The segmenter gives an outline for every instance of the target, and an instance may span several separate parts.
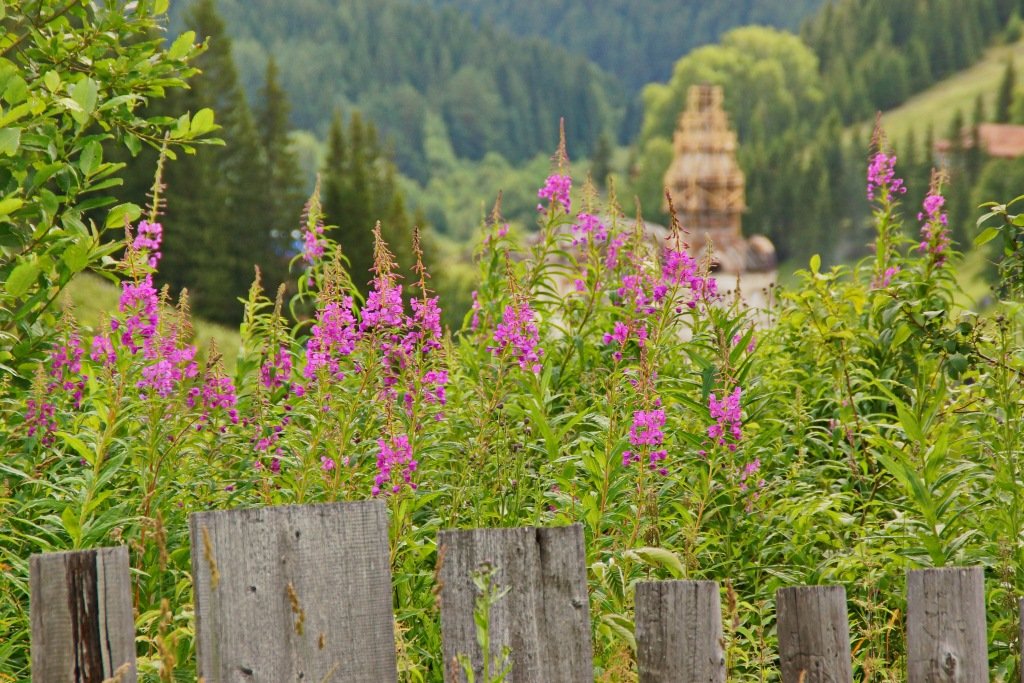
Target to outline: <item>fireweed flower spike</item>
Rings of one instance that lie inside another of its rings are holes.
[[[898,158],[894,155],[888,155],[882,151],[878,151],[870,159],[867,174],[867,200],[873,201],[877,192],[884,202],[894,198],[898,194],[905,194],[907,190],[902,179],[895,176],[895,165]]]
[[[506,306],[503,311],[502,322],[497,325],[494,335],[495,346],[489,348],[494,355],[499,355],[507,348],[511,348],[520,368],[538,374],[542,367],[540,360],[544,350],[539,347],[539,335],[538,328],[534,319],[535,315],[527,301],[515,296],[512,304]]]
[[[923,222],[920,232],[921,241],[915,248],[928,256],[930,262],[936,266],[940,266],[946,262],[951,241],[948,228],[948,215],[943,211],[945,200],[940,190],[941,178],[937,174],[933,176],[929,192],[923,201],[922,211],[917,214],[917,219]]]
[[[738,443],[742,438],[742,420],[740,403],[742,394],[741,388],[737,386],[732,393],[719,400],[713,392],[709,397],[709,413],[715,423],[709,426],[707,432],[713,443],[717,445],[726,445],[730,451],[735,451]]]

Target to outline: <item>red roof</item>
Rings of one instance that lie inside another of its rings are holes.
[[[982,147],[989,156],[1001,158],[1015,158],[1024,156],[1024,125],[985,123],[978,125],[978,136]],[[962,144],[964,148],[970,148],[973,144],[973,135],[970,128],[964,128],[962,135]],[[935,151],[942,153],[950,151],[951,147],[950,140],[938,140],[935,144]]]

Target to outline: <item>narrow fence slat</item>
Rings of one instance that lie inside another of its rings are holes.
[[[972,682],[989,681],[983,571],[981,567],[917,570],[907,571],[907,651],[908,683]]]
[[[486,566],[493,567],[492,586],[498,590],[509,589],[489,610],[490,662],[500,663],[503,646],[510,648],[509,660],[512,667],[506,683],[532,683],[544,681],[593,683],[592,651],[583,531],[579,524],[567,527],[549,528],[481,529],[462,531],[441,531],[438,541],[442,640],[446,681],[464,681],[465,677],[455,659],[460,655],[468,657],[480,682],[483,666],[483,654],[477,638],[474,615],[479,593],[473,581],[473,573]]]
[[[226,683],[230,681],[285,681],[378,683],[397,680],[386,504],[380,501],[369,501],[196,513],[190,516],[193,579],[196,608],[196,635],[198,674],[207,683]]]
[[[135,635],[128,553],[126,546],[32,555],[30,559],[30,597],[32,682],[37,683],[99,683],[119,675],[120,683],[136,683]]]
[[[782,681],[786,683],[852,683],[853,678],[848,616],[845,588],[841,586],[802,586],[779,589],[776,594],[777,627]]]
[[[635,631],[637,650],[637,661],[640,683],[725,683],[726,677],[719,583],[712,581],[645,581],[637,584],[635,596]]]

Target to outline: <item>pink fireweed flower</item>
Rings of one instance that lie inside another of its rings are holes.
[[[162,255],[159,250],[162,242],[163,227],[160,223],[152,223],[144,220],[139,223],[137,235],[132,243],[132,247],[137,250],[149,252],[148,265],[152,268],[156,268],[159,261]]]
[[[544,187],[538,191],[538,197],[544,199],[548,199],[551,205],[560,204],[566,213],[570,213],[571,205],[570,193],[572,181],[570,176],[555,173],[547,177]],[[536,210],[543,211],[544,207],[539,203]]]
[[[370,291],[364,307],[361,312],[360,330],[365,333],[376,329],[391,330],[402,327],[405,321],[400,286],[392,284],[375,279],[373,287]]]
[[[713,392],[709,397],[709,409],[710,415],[716,422],[708,427],[708,435],[716,445],[726,445],[728,440],[732,441],[729,445],[730,450],[735,450],[736,443],[742,439],[742,420],[740,403],[742,391],[740,387],[736,387],[730,395],[719,401]]]
[[[321,456],[321,469],[325,472],[329,472],[335,469],[336,464],[333,458],[326,456]]]
[[[147,274],[140,282],[123,282],[118,307],[119,312],[126,315],[120,337],[120,342],[134,354],[149,345],[157,330],[159,301],[157,291],[153,285],[152,274]],[[111,330],[117,332],[122,325],[116,320],[111,320]]]
[[[74,331],[70,331],[65,340],[54,345],[48,353],[48,369],[47,373],[51,380],[46,384],[47,391],[51,394],[58,391],[70,393],[74,408],[79,408],[82,400],[86,381],[89,377],[81,375],[82,369],[81,359],[84,353],[79,335]]]
[[[306,348],[306,365],[304,369],[304,377],[308,380],[314,379],[322,367],[333,377],[340,380],[344,375],[340,368],[340,359],[351,354],[361,336],[352,311],[353,297],[345,297],[342,302],[330,301],[317,314],[317,323],[312,326],[311,335]]]
[[[494,355],[499,355],[507,348],[511,348],[522,370],[528,369],[536,374],[541,371],[540,359],[543,354],[543,349],[539,347],[539,331],[534,319],[534,313],[527,302],[505,306],[502,321],[497,327],[493,338],[497,345],[489,348]]]
[[[312,264],[324,255],[326,242],[323,238],[323,234],[325,229],[322,222],[318,221],[311,227],[307,227],[302,233],[303,247],[302,254],[303,258],[307,263]]]
[[[880,276],[875,278],[872,282],[872,289],[880,289],[888,287],[891,283],[894,277],[900,272],[900,268],[897,266],[889,266],[885,270]]]
[[[898,158],[894,155],[890,156],[880,151],[872,156],[867,173],[867,200],[874,200],[876,192],[880,192],[883,199],[888,199],[897,194],[905,194],[907,190],[902,179],[895,177],[895,165]]]
[[[383,492],[399,493],[403,484],[414,490],[418,487],[412,480],[412,473],[416,471],[418,464],[413,457],[412,448],[407,435],[399,434],[389,441],[383,438],[377,440],[379,450],[377,460],[378,473],[375,477],[373,486],[371,490],[372,495],[376,496]]]
[[[667,470],[660,465],[667,457],[667,451],[659,447],[663,444],[664,438],[663,428],[666,420],[665,409],[657,408],[653,410],[639,410],[634,412],[629,439],[631,446],[648,452],[648,467],[652,470],[656,470],[663,475],[667,474]],[[641,453],[634,450],[625,450],[622,457],[623,466],[627,467],[641,461]]]
[[[54,444],[57,425],[55,418],[55,406],[48,401],[34,398],[30,398],[26,400],[25,424],[28,436],[32,437],[38,434],[40,442],[44,447]]]
[[[920,232],[921,242],[914,248],[926,254],[937,265],[941,265],[947,260],[947,252],[951,242],[948,226],[948,216],[943,210],[945,200],[943,196],[936,191],[930,191],[923,202],[923,211],[918,213],[917,218],[923,222]]]
[[[575,246],[584,246],[590,243],[599,244],[607,241],[608,237],[608,227],[594,215],[587,213],[578,214],[576,223],[572,227],[573,240],[572,243]]]
[[[91,339],[91,344],[89,357],[93,362],[102,364],[105,367],[110,368],[116,363],[117,355],[110,338],[105,334],[98,334]]]
[[[141,390],[140,395],[145,399],[150,391],[163,398],[169,397],[180,383],[187,379],[194,378],[198,373],[198,368],[194,358],[197,350],[195,346],[177,347],[175,335],[171,335],[158,346],[153,347],[146,357],[151,362],[142,368],[142,378],[135,384]]]
[[[260,371],[260,383],[265,388],[271,390],[284,386],[289,382],[292,370],[292,358],[286,346],[281,345],[273,351],[261,366]]]
[[[481,309],[481,305],[479,301],[477,290],[472,290],[471,294],[472,302],[471,308],[472,314],[470,324],[470,329],[474,331],[478,329],[480,321],[479,317],[479,313]]]
[[[235,386],[230,378],[210,371],[207,375],[201,394],[204,411],[204,419],[208,419],[210,412],[217,410],[224,410],[232,424],[237,424],[239,420],[236,407],[237,403],[237,396]]]
[[[606,268],[611,269],[618,267],[619,261],[619,253],[621,249],[627,241],[628,237],[625,233],[620,233],[612,237],[608,243],[604,264]]]
[[[440,349],[442,345],[441,311],[436,297],[424,299],[414,298],[410,303],[413,312],[411,328],[403,343],[406,353],[411,354],[416,346],[425,354]]]

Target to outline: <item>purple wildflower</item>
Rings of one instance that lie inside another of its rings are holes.
[[[729,436],[733,442],[728,444],[730,450],[735,450],[737,442],[742,439],[742,422],[740,402],[742,393],[740,387],[736,387],[730,395],[719,401],[713,392],[709,398],[709,409],[710,415],[716,422],[708,427],[708,436],[718,445],[725,445]]]
[[[353,302],[351,297],[345,297],[341,303],[334,301],[328,302],[317,315],[317,323],[312,326],[312,334],[307,343],[304,375],[306,379],[314,379],[321,368],[326,368],[330,375],[338,380],[345,376],[340,369],[340,358],[350,355],[354,350],[360,335],[352,309]]]
[[[159,250],[162,242],[163,227],[160,223],[151,223],[144,220],[139,223],[137,235],[132,243],[132,247],[137,250],[149,252],[148,264],[152,269],[156,267],[162,255]]]
[[[549,176],[546,180],[544,187],[538,191],[538,197],[544,199],[548,199],[552,206],[556,203],[560,204],[566,213],[570,213],[571,205],[570,193],[572,181],[570,176],[555,173]],[[537,208],[539,212],[544,210],[542,205],[538,204]]]
[[[375,477],[371,495],[377,496],[382,492],[398,493],[404,483],[414,490],[418,487],[412,480],[412,473],[417,469],[418,463],[413,457],[412,448],[407,435],[399,434],[389,441],[382,438],[377,440],[379,449],[377,460],[378,473]]]
[[[659,408],[652,410],[639,410],[634,412],[629,439],[631,446],[648,451],[649,469],[656,470],[663,475],[667,474],[667,469],[660,465],[667,457],[667,451],[658,447],[662,445],[664,438],[663,428],[665,424],[666,417],[664,409]],[[625,450],[623,454],[623,466],[627,467],[641,461],[641,453],[634,450]]]
[[[867,173],[867,200],[874,200],[876,191],[880,193],[883,200],[887,200],[897,194],[905,194],[907,190],[902,179],[895,177],[895,165],[898,158],[894,155],[890,156],[880,151],[872,156]]]
[[[292,370],[292,357],[285,345],[280,345],[266,360],[260,367],[260,383],[265,388],[271,390],[284,386],[289,381]]]
[[[521,369],[528,369],[535,373],[540,373],[541,367],[540,358],[543,354],[543,349],[538,347],[539,339],[539,334],[537,326],[534,320],[534,313],[527,302],[505,306],[502,321],[497,327],[493,337],[498,346],[489,347],[493,354],[498,355],[507,348],[511,347]]]
[[[921,241],[915,248],[924,253],[928,254],[931,260],[937,265],[942,265],[947,259],[947,251],[951,241],[948,228],[948,216],[943,210],[945,199],[939,192],[932,189],[923,201],[923,211],[918,213],[918,220],[924,221],[920,231]]]
[[[594,215],[587,213],[578,214],[576,223],[572,226],[573,240],[573,246],[585,245],[589,243],[599,244],[607,241],[608,237],[608,228]]]

